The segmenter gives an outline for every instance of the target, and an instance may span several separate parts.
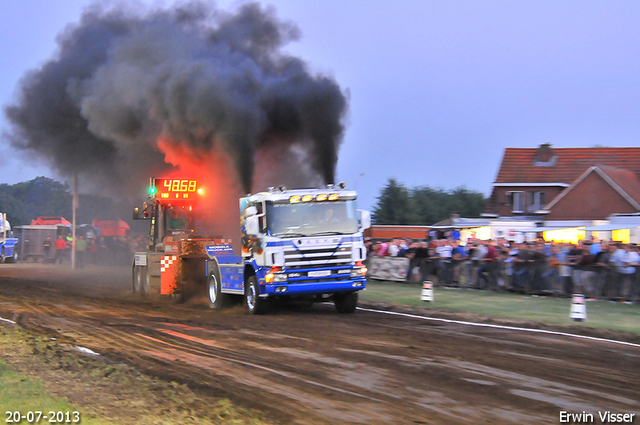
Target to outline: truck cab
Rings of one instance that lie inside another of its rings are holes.
[[[0,263],[5,263],[6,261],[17,262],[18,257],[17,246],[18,239],[12,237],[12,232],[10,223],[6,218],[6,214],[0,212]]]
[[[219,309],[225,294],[243,294],[250,313],[260,313],[266,311],[270,299],[280,297],[303,299],[313,302],[333,301],[338,311],[344,313],[354,312],[357,304],[358,292],[366,287],[366,268],[362,262],[367,258],[362,231],[370,226],[370,216],[368,212],[356,209],[356,191],[346,190],[345,184],[319,189],[302,189],[288,190],[283,187],[240,198],[240,207],[242,242],[241,255],[234,258],[213,249],[208,264],[210,305]]]

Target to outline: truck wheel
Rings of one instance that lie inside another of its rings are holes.
[[[13,252],[13,253],[11,257],[11,262],[13,263],[17,263],[18,259],[17,250],[16,252],[15,246]]]
[[[259,286],[257,278],[254,274],[253,276],[248,277],[245,283],[245,302],[250,314],[264,314],[267,310],[267,300],[259,298]]]
[[[132,284],[131,289],[132,293],[135,293],[136,291],[136,280],[137,268],[135,265],[135,261],[133,265],[132,263],[132,269],[131,282]]]
[[[140,290],[140,267],[135,265],[133,265],[132,270],[132,292],[137,294]]]
[[[226,305],[226,295],[221,293],[221,282],[219,273],[216,267],[209,276],[207,286],[207,293],[209,301],[209,307],[215,310],[219,310]]]
[[[144,266],[140,268],[141,270],[141,283],[140,290],[141,294],[146,295],[148,295],[150,291],[150,269],[148,266]]]
[[[341,294],[336,294],[334,302],[336,308],[338,312],[344,314],[353,313],[356,308],[358,300],[358,293],[354,291],[345,293]]]
[[[149,269],[145,266],[134,266],[133,275],[133,284],[132,289],[134,293],[147,294],[149,293],[149,278],[148,273]]]
[[[6,258],[5,255],[4,246],[0,251],[0,263],[5,263]]]

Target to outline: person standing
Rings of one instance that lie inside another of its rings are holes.
[[[54,243],[54,246],[56,253],[53,263],[55,264],[57,263],[62,264],[63,260],[65,256],[67,245],[65,241],[61,235],[58,235],[58,236]]]
[[[613,298],[617,300],[621,300],[623,296],[624,283],[628,280],[627,275],[635,272],[634,268],[626,267],[626,261],[627,253],[625,245],[619,242],[616,245],[617,248],[610,257],[609,261],[615,268],[613,283]]]
[[[85,260],[85,255],[87,248],[87,242],[82,235],[79,235],[75,245],[76,252],[77,258],[77,262],[78,268],[84,268]]]
[[[487,241],[485,244],[487,251],[484,257],[480,261],[481,265],[477,272],[478,278],[478,287],[479,289],[496,291],[497,287],[497,281],[495,273],[495,268],[498,257],[497,249],[492,241]]]
[[[640,256],[633,245],[625,245],[626,251],[626,255],[623,261],[623,265],[620,269],[622,276],[622,281],[619,294],[623,301],[632,302],[635,297],[636,267],[634,266],[640,263]]]
[[[50,261],[51,249],[52,244],[51,239],[48,235],[44,240],[43,245],[44,263],[48,263]]]
[[[447,286],[451,286],[453,277],[452,268],[452,264],[453,248],[449,240],[443,239],[437,251],[439,259],[438,282],[439,286],[441,283]]]
[[[459,239],[454,239],[452,242],[452,283],[456,283],[459,287],[461,283],[461,277],[463,268],[466,261],[467,257],[464,247],[460,245]]]
[[[638,293],[639,274],[638,269],[640,265],[640,247],[637,245],[631,245],[630,252],[627,261],[629,267],[633,267],[635,271],[630,281],[630,285],[628,297],[628,301],[626,302],[633,304],[638,300],[636,300]]]
[[[394,238],[388,245],[388,256],[394,257],[398,257],[399,249],[398,244],[396,239]]]

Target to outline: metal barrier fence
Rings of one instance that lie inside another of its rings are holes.
[[[575,293],[582,293],[589,298],[634,301],[638,300],[640,281],[640,265],[636,266],[635,273],[628,274],[622,273],[613,266],[591,265],[553,265],[548,261],[537,261],[519,262],[507,260],[454,260],[430,259],[416,262],[404,257],[383,257],[371,256],[369,260],[369,277],[373,279],[421,283],[426,280],[434,281],[435,286],[441,286],[500,291],[509,291],[526,294],[550,295],[568,297]]]

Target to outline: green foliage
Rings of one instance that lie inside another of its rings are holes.
[[[390,178],[387,186],[383,189],[381,194],[378,198],[378,203],[374,208],[372,212],[372,219],[375,224],[411,224],[411,200],[409,192],[405,186],[397,183],[396,179]]]
[[[12,226],[30,224],[32,220],[40,216],[62,216],[71,222],[72,216],[72,192],[67,184],[63,184],[47,177],[38,177],[32,180],[11,185],[0,184],[0,211],[7,213],[7,218]],[[86,194],[80,194],[78,200],[77,223],[82,224],[90,224],[94,218],[100,218],[113,219],[117,218],[126,219],[130,217],[131,207],[115,201],[109,198]]]
[[[11,185],[4,184],[0,185],[0,211],[7,213],[7,218],[12,225],[29,224],[31,220],[41,216],[62,216],[69,217],[71,213],[71,194],[67,185],[62,184],[46,177],[38,177],[32,180]]]
[[[430,225],[449,218],[451,214],[456,213],[463,217],[477,217],[483,212],[486,200],[482,193],[470,191],[462,186],[451,191],[436,189],[426,186],[421,186],[410,189],[399,183],[395,179],[391,178],[388,183],[382,190],[377,203],[372,212],[372,219],[374,224],[382,225],[386,224],[411,225]]]

